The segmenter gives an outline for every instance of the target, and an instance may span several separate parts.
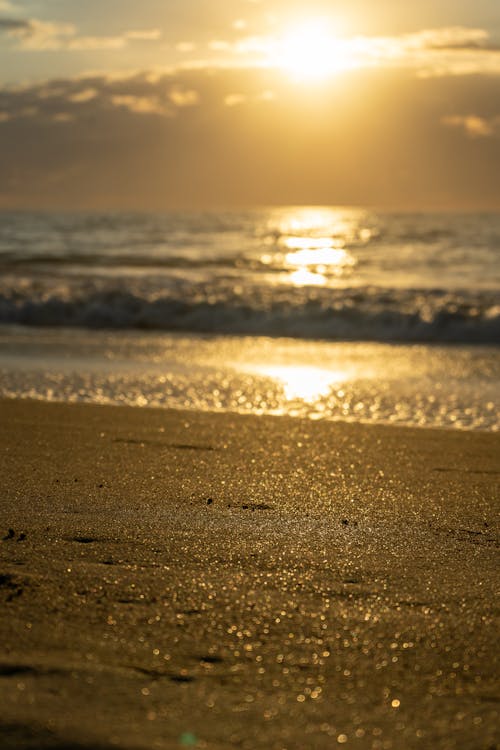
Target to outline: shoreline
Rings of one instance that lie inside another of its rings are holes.
[[[258,419],[289,420],[307,423],[322,423],[346,425],[357,425],[370,428],[381,428],[401,430],[436,432],[467,434],[500,435],[500,431],[495,428],[470,427],[445,425],[409,424],[386,421],[370,421],[362,418],[334,416],[323,417],[313,416],[303,416],[291,414],[266,412],[258,413],[243,410],[239,411],[229,408],[207,408],[202,409],[194,407],[185,408],[174,406],[166,406],[134,404],[111,402],[76,401],[52,400],[27,396],[0,396],[0,410],[3,402],[20,402],[30,404],[44,404],[64,407],[69,406],[114,409],[130,409],[148,412],[177,413],[187,416],[194,414],[221,415],[240,417],[248,417]]]
[[[0,732],[2,748],[74,748],[90,750],[196,747],[205,748],[329,748],[344,744],[362,749],[432,748],[462,750],[494,747],[498,740],[498,680],[497,633],[499,433],[479,431],[419,428],[270,416],[82,404],[60,404],[14,399],[0,401],[0,594],[4,616],[0,620],[0,695],[4,706]]]

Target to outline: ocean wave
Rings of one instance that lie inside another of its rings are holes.
[[[0,286],[0,323],[32,326],[79,327],[102,329],[136,329],[218,334],[284,336],[308,339],[459,343],[498,343],[500,339],[500,302],[496,293],[481,291],[448,292],[444,290],[392,289],[374,287],[334,289],[250,286],[175,284],[168,288],[137,283],[128,285],[91,280],[54,284],[44,283],[39,279]]]

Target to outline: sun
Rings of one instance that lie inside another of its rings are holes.
[[[321,18],[311,18],[295,24],[284,32],[276,41],[274,59],[276,65],[298,80],[312,81],[327,78],[333,74],[349,68],[352,62],[343,41],[335,37],[331,30],[329,22]]]

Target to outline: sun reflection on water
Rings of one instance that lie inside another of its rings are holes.
[[[269,223],[269,228],[278,229],[282,236],[292,235],[313,237],[317,238],[332,237],[349,241],[358,236],[359,231],[365,224],[369,215],[365,209],[355,208],[313,207],[295,207],[297,208],[276,209]]]
[[[278,381],[283,390],[283,395],[286,401],[294,401],[299,400],[311,403],[328,395],[334,386],[338,385],[347,379],[347,373],[339,370],[326,369],[310,366],[263,366],[254,368],[257,373]]]
[[[316,249],[312,249],[306,248],[289,253],[285,256],[285,260],[288,265],[301,267],[316,266],[320,265],[340,268],[354,265],[354,259],[345,250],[326,246]]]
[[[304,286],[325,286],[327,283],[327,278],[323,273],[319,272],[311,271],[306,268],[301,268],[288,275],[288,281],[297,287]]]
[[[367,241],[366,235],[361,239],[366,213],[356,209],[302,208],[277,211],[268,227],[270,232],[266,237],[264,243],[267,247],[274,247],[274,252],[267,251],[259,257],[261,263],[274,269],[284,271],[282,281],[298,286],[323,286],[350,273],[357,263],[349,245]]]
[[[315,249],[320,250],[333,247],[340,242],[333,239],[328,237],[297,236],[293,234],[284,238],[283,244],[287,249],[294,250],[306,249],[311,250]],[[340,246],[343,246],[343,241],[341,239]]]

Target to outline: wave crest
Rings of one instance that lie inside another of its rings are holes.
[[[0,323],[34,326],[74,326],[103,329],[141,329],[221,334],[244,334],[315,339],[459,343],[497,343],[500,339],[500,304],[492,291],[451,293],[441,290],[363,288],[329,289],[277,287],[273,288],[199,285],[180,283],[164,288],[138,284],[128,286],[92,281],[55,285],[26,279],[24,283],[6,284],[0,291]]]

